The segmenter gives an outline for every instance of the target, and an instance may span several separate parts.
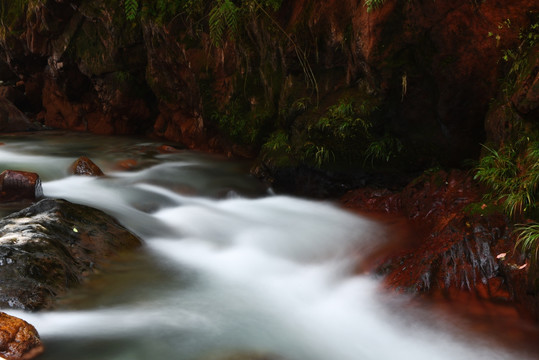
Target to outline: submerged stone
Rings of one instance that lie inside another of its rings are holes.
[[[2,312],[0,312],[0,357],[11,360],[22,359],[28,360],[37,356],[43,352],[43,347],[37,331],[33,326],[22,320]]]
[[[56,296],[63,294],[70,288],[78,285],[108,258],[117,254],[123,250],[132,249],[140,245],[141,241],[122,226],[112,217],[99,210],[86,206],[71,203],[64,200],[46,199],[0,220],[0,307],[7,307],[34,310],[51,307]]]

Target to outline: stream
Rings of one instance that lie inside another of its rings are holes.
[[[101,136],[73,133],[51,132],[0,136],[0,170],[9,169],[37,172],[42,177],[44,196],[60,198],[98,208],[114,216],[126,227],[143,239],[145,245],[135,253],[123,254],[105,267],[86,284],[60,299],[56,310],[32,313],[3,309],[8,313],[22,318],[37,327],[46,348],[42,360],[108,360],[167,359],[190,360],[259,359],[273,360],[510,359],[536,359],[537,353],[499,343],[495,339],[474,330],[479,325],[447,312],[419,305],[406,296],[381,290],[380,280],[372,276],[353,274],[357,264],[389,239],[388,231],[379,223],[342,210],[336,204],[278,195],[249,175],[248,164],[194,151],[158,152],[159,143],[146,139]],[[68,175],[69,165],[82,154],[90,157],[108,176],[99,178]],[[4,215],[14,210],[6,206],[1,210]],[[239,354],[253,354],[251,358],[233,357]]]

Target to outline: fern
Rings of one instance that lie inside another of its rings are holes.
[[[240,14],[240,9],[230,0],[219,0],[209,13],[209,21],[210,37],[215,46],[219,46],[223,41],[226,34],[230,36],[237,34]]]
[[[124,7],[125,12],[125,16],[127,20],[131,21],[135,20],[138,10],[138,4],[137,0],[125,0]]]
[[[403,148],[402,142],[398,139],[387,134],[380,138],[375,139],[371,142],[365,152],[364,164],[370,159],[371,164],[372,166],[375,160],[380,160],[388,162],[402,152]]]
[[[317,168],[321,168],[331,162],[335,162],[335,155],[333,151],[322,145],[317,145],[313,143],[309,142],[304,145],[303,160],[309,162],[313,163]]]
[[[509,216],[520,216],[529,213],[537,208],[536,198],[538,194],[539,180],[539,142],[530,142],[526,144],[522,141],[524,143],[518,143],[513,146],[507,146],[497,150],[485,147],[489,153],[481,159],[479,166],[476,169],[476,174],[474,178],[478,179],[487,185],[492,189],[492,193],[488,195],[488,200],[493,200],[502,204]]]

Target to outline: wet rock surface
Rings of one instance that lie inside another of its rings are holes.
[[[81,156],[71,165],[69,170],[72,174],[76,175],[89,176],[103,176],[104,174],[102,171],[92,160],[85,156]]]
[[[37,331],[33,326],[22,320],[2,312],[0,312],[0,357],[9,360],[28,360],[34,358],[43,352],[44,348],[42,344]]]
[[[36,204],[4,218],[0,222],[0,306],[32,310],[52,307],[55,297],[64,293],[70,288],[78,285],[106,260],[124,250],[136,248],[141,244],[140,240],[116,222],[113,218],[98,210],[86,206],[70,203],[64,200],[44,199]]]
[[[8,202],[26,200],[33,201],[42,197],[43,193],[40,178],[38,174],[31,172],[11,170],[4,170],[0,175],[0,202]]]
[[[341,199],[345,206],[369,212],[375,212],[400,216],[405,219],[408,233],[404,236],[410,241],[379,258],[374,270],[384,274],[387,286],[406,292],[431,294],[439,292],[449,297],[461,291],[470,292],[480,298],[495,301],[512,301],[517,295],[509,281],[509,273],[526,271],[519,268],[523,261],[520,254],[514,253],[514,238],[504,216],[495,212],[491,213],[484,207],[478,211],[470,211],[469,204],[480,203],[480,190],[469,175],[464,172],[455,170],[449,173],[443,171],[420,177],[409,185],[401,193],[395,193],[385,190],[363,189],[350,192]]]

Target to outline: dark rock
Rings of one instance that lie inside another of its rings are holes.
[[[539,56],[535,54],[539,50],[539,46],[535,46],[534,57],[528,61],[534,61],[534,63],[528,65],[532,70],[527,73],[524,77],[516,82],[516,89],[511,99],[511,103],[514,105],[518,112],[526,115],[533,114],[536,120],[539,107]]]
[[[0,59],[0,78],[2,81],[2,83],[6,83],[8,82],[13,83],[18,79],[4,59]]]
[[[391,287],[408,292],[423,293],[441,291],[447,294],[454,290],[474,292],[481,297],[493,300],[508,300],[510,296],[498,253],[510,253],[513,248],[510,231],[504,217],[498,214],[473,214],[464,210],[467,205],[480,201],[480,190],[468,174],[456,170],[449,173],[443,171],[430,175],[425,175],[410,184],[400,193],[364,189],[348,193],[342,200],[345,206],[370,211],[376,211],[403,216],[407,219],[415,238],[413,244],[407,243],[405,248],[398,249],[385,258],[380,260],[378,271],[386,274],[386,283]]]
[[[140,240],[120,225],[111,217],[101,211],[85,206],[70,203],[64,200],[44,199],[36,204],[0,220],[0,306],[33,310],[51,307],[56,296],[64,293],[70,288],[78,285],[93,272],[96,267],[107,259],[123,250],[132,249],[141,245]]]
[[[539,116],[539,45],[537,44],[526,52],[519,54],[514,60],[515,64],[520,64],[516,71],[512,76],[505,79],[499,91],[496,100],[491,103],[485,121],[485,129],[490,146],[500,147],[514,141],[518,137],[523,137],[522,133],[530,132],[537,124]],[[523,67],[522,64],[528,64]]]
[[[509,262],[503,262],[503,269],[509,281],[510,290],[514,297],[517,304],[517,308],[522,316],[530,316],[537,321],[539,321],[539,269],[536,264],[534,268],[531,263],[529,266],[517,266]]]
[[[5,98],[0,97],[0,132],[15,132],[28,131],[39,130],[39,126],[37,126],[30,121],[15,105]]]
[[[0,201],[5,202],[28,200],[33,201],[43,196],[41,182],[38,174],[24,171],[6,170],[0,174]]]
[[[489,103],[496,93],[499,78],[505,65],[500,59],[502,49],[514,49],[520,44],[519,31],[531,24],[531,14],[537,11],[537,1],[531,0],[430,2],[387,1],[378,9],[368,12],[363,1],[287,1],[273,16],[294,42],[283,39],[266,16],[253,16],[243,28],[246,32],[240,41],[226,41],[220,46],[213,46],[210,35],[181,12],[167,20],[141,16],[142,21],[127,22],[123,9],[103,0],[70,2],[66,1],[39,2],[34,8],[7,13],[9,26],[1,47],[9,69],[23,82],[24,92],[46,126],[105,134],[151,133],[184,143],[191,148],[221,150],[221,141],[231,131],[212,118],[220,113],[244,118],[246,124],[263,130],[256,142],[263,142],[269,132],[281,127],[291,134],[302,131],[307,119],[294,111],[292,104],[299,98],[321,98],[320,110],[333,104],[346,93],[370,100],[356,90],[363,83],[380,102],[381,127],[426,157],[425,161],[453,165],[478,154],[485,134],[483,120]],[[529,111],[536,103],[535,91],[518,93],[514,101],[519,111]],[[528,87],[535,89],[538,82],[531,78]],[[231,114],[235,104],[243,110],[237,114]],[[307,82],[304,76],[312,71],[312,78]],[[262,144],[251,144],[256,151]]]
[[[34,358],[43,352],[44,348],[39,337],[39,334],[33,326],[22,320],[4,313],[0,311],[0,356],[9,360],[28,360]]]
[[[345,207],[367,214],[390,214],[389,221],[379,215],[378,219],[386,223],[392,238],[398,242],[379,254],[374,254],[367,269],[385,275],[385,282],[389,288],[411,293],[449,300],[494,304],[513,307],[525,318],[539,320],[539,293],[538,289],[539,269],[528,266],[524,256],[515,249],[515,238],[507,219],[490,204],[480,204],[481,189],[464,171],[440,172],[429,175],[423,175],[400,192],[371,189],[360,189],[349,192],[341,200]],[[402,217],[404,222],[394,221]]]
[[[93,176],[104,176],[104,174],[100,168],[91,160],[85,156],[81,156],[71,165],[69,170],[72,174],[76,175]]]
[[[23,106],[26,100],[24,95],[22,91],[21,92],[18,88],[11,86],[0,86],[0,98],[4,98],[8,100],[20,110],[22,105]]]

